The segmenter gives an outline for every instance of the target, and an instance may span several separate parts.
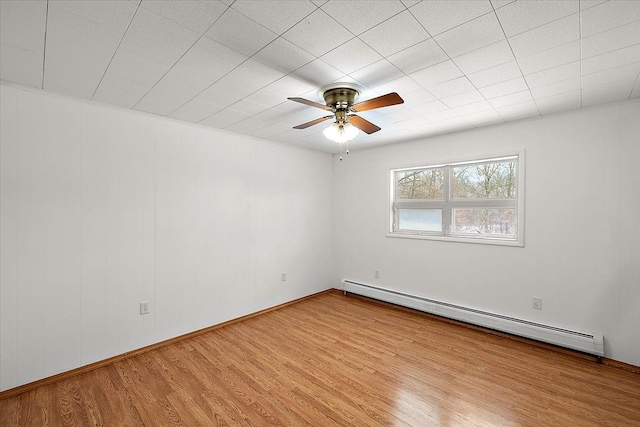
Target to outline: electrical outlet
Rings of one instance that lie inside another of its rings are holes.
[[[542,298],[538,297],[533,297],[532,305],[533,309],[536,309],[541,310],[542,308]]]
[[[378,270],[374,270],[374,278],[380,278],[380,272]]]
[[[287,276],[286,273],[281,273],[281,281],[285,281],[287,280]]]
[[[150,305],[149,301],[141,301],[140,304],[139,309],[140,307],[140,315],[144,315],[149,314],[150,310]]]

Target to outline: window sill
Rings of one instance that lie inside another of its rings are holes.
[[[451,242],[492,245],[503,246],[524,247],[524,242],[516,239],[497,238],[485,237],[473,237],[451,236],[407,233],[388,232],[386,237],[401,238],[424,240],[431,240]]]

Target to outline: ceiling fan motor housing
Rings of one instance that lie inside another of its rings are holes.
[[[360,93],[357,89],[348,87],[335,87],[324,91],[323,97],[327,106],[330,106],[335,114],[336,122],[339,124],[344,124],[348,122],[348,112],[357,99]]]

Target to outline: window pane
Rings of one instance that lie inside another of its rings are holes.
[[[427,170],[400,171],[396,173],[398,193],[396,199],[416,199],[439,200],[443,200],[443,188],[444,174],[442,169],[425,169]]]
[[[458,166],[452,167],[453,177],[453,198],[516,198],[516,185],[517,181],[516,160],[494,163],[475,164]]]
[[[430,231],[442,232],[442,209],[398,209],[398,230]]]
[[[511,236],[515,236],[515,221],[516,223],[515,209],[511,208],[491,208],[487,209],[454,209],[454,217],[453,222],[454,228],[454,232],[461,233],[486,234]]]

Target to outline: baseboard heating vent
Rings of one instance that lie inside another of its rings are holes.
[[[343,280],[343,291],[368,297],[448,318],[548,343],[602,357],[604,355],[603,335],[573,331],[562,328],[550,326],[529,321],[470,308],[399,292],[349,280]]]

